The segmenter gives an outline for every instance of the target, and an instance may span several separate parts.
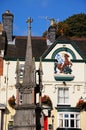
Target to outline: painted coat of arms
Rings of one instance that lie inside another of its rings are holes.
[[[62,81],[70,81],[74,79],[74,76],[72,74],[72,61],[71,63],[70,57],[67,53],[61,54],[57,53],[55,57],[55,61],[56,60],[54,64],[54,74],[55,80]]]

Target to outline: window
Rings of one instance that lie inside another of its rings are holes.
[[[65,113],[67,112],[59,112],[58,121],[58,127],[61,128],[80,128],[80,114],[77,112],[72,112],[74,113],[70,112]]]
[[[69,102],[69,88],[58,88],[58,103],[61,104],[68,104]]]

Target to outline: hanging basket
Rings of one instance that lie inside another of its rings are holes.
[[[80,109],[82,112],[83,110],[86,111],[86,101],[82,100],[79,100],[77,104],[76,103],[76,107]]]
[[[42,105],[48,105],[46,106],[52,107],[52,102],[49,96],[45,95],[41,98]]]
[[[16,105],[15,101],[16,101],[14,94],[13,96],[9,98],[8,103],[10,107],[14,108],[15,104]]]

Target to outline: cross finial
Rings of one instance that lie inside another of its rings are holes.
[[[28,18],[26,22],[28,23],[28,36],[32,35],[31,34],[31,24],[33,21],[34,20],[30,17],[31,18]]]
[[[28,18],[26,22],[28,23],[29,28],[31,28],[31,24],[33,21],[34,20],[30,17],[31,18]]]

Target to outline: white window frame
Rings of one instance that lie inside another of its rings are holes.
[[[58,127],[61,128],[80,128],[80,113],[78,112],[59,112],[58,115]],[[70,120],[74,120],[74,126],[72,127],[70,122],[72,121]],[[65,126],[65,121],[68,120],[68,126]],[[75,116],[73,117],[71,117],[71,114]],[[65,115],[68,115],[68,117],[65,117]],[[61,123],[62,120],[62,125]],[[60,126],[60,124],[61,124],[61,125]]]
[[[68,87],[59,87],[57,91],[58,91],[58,95],[57,96],[58,100],[57,99],[58,103],[56,104],[61,105],[69,105],[69,89]],[[62,97],[60,97],[59,92],[62,88],[63,92],[63,93]],[[68,90],[68,95],[65,95],[65,90]],[[63,100],[63,102],[58,101],[61,99],[59,98],[62,98]],[[67,98],[68,102],[64,102],[66,101],[65,98],[66,100]]]

